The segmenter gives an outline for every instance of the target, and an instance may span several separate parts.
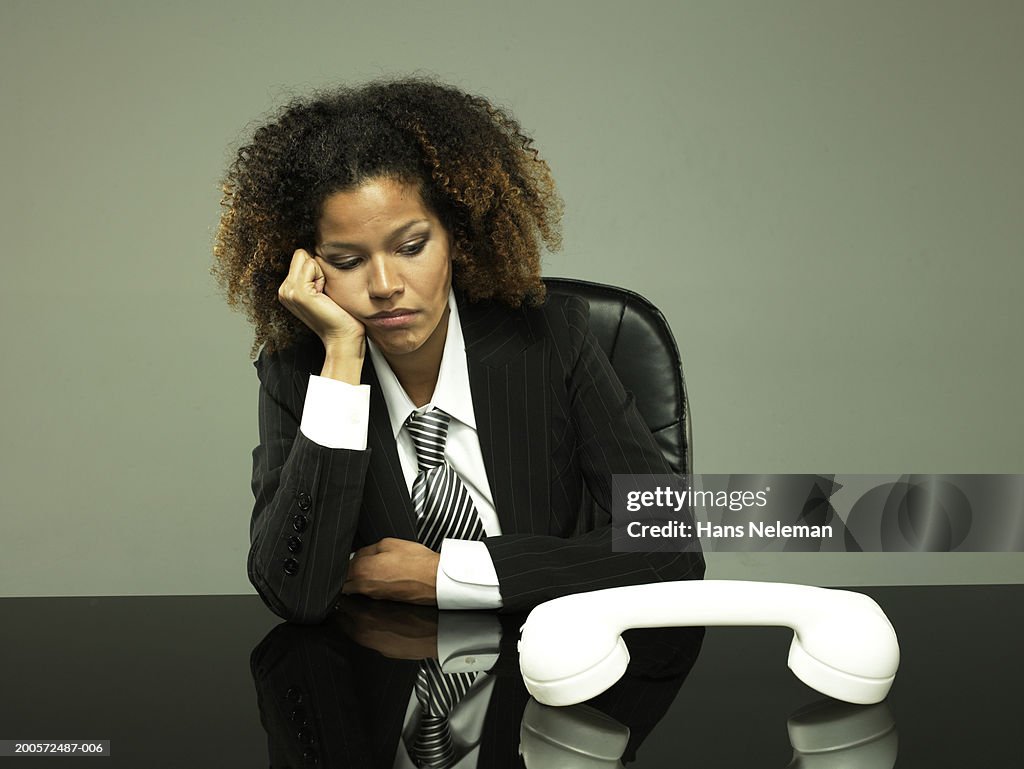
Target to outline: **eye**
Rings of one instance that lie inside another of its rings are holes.
[[[336,258],[328,260],[331,265],[337,269],[345,271],[354,269],[362,263],[362,258],[358,257],[354,257],[350,258]]]
[[[408,244],[402,247],[398,251],[399,253],[408,256],[412,256],[420,253],[425,247],[427,241],[425,239],[417,242]]]

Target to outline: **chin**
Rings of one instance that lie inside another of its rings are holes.
[[[370,337],[379,350],[386,355],[402,355],[414,352],[420,348],[425,340],[418,338],[411,338],[407,337],[399,339],[393,338],[376,338]]]

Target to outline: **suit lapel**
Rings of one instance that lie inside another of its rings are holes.
[[[526,322],[519,314],[488,302],[473,304],[460,301],[459,307],[466,347],[468,370],[480,445],[495,507],[503,533],[548,533],[549,488],[548,367],[546,341],[533,336]]]
[[[416,541],[417,537],[414,509],[406,485],[393,434],[386,402],[381,390],[372,362],[367,354],[364,362],[361,382],[371,386],[367,447],[371,450],[369,469],[364,492],[364,508],[368,514],[360,517],[360,539],[362,544],[371,544],[385,537],[394,537]]]

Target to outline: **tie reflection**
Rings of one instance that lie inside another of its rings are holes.
[[[256,687],[261,722],[267,734],[270,767],[345,766],[404,769],[421,766],[461,769],[516,767],[616,766],[634,761],[638,747],[667,711],[696,659],[703,636],[702,627],[628,631],[625,637],[632,659],[625,677],[602,695],[572,709],[547,709],[532,701],[520,677],[516,645],[525,615],[503,615],[486,612],[439,612],[434,608],[377,601],[354,596],[346,598],[328,621],[318,626],[279,624],[253,649],[250,665]]]

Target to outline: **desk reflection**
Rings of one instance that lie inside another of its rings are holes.
[[[388,769],[415,767],[408,748],[419,710],[414,687],[421,659],[438,659],[444,672],[479,672],[470,690],[451,713],[452,728],[461,747],[457,769],[513,767],[612,767],[633,762],[640,745],[666,713],[697,658],[704,635],[703,628],[631,630],[624,635],[632,659],[624,677],[609,690],[576,708],[551,709],[532,701],[520,677],[516,644],[525,615],[503,615],[486,612],[440,612],[436,609],[347,597],[328,621],[316,627],[280,623],[253,649],[250,659],[262,725],[267,733],[270,767],[362,767]]]

